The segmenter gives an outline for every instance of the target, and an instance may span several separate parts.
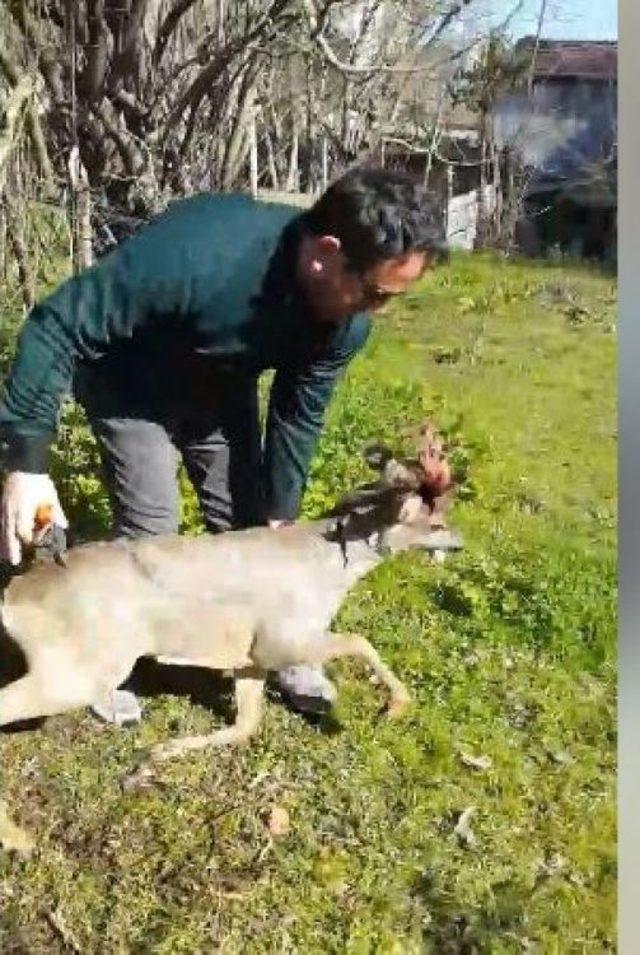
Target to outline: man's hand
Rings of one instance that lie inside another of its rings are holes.
[[[8,474],[3,487],[0,509],[0,559],[9,560],[12,565],[17,566],[22,560],[22,545],[34,543],[34,535],[36,531],[36,516],[39,511],[50,515],[50,522],[64,529],[68,529],[68,522],[60,504],[56,488],[48,475],[16,471]]]

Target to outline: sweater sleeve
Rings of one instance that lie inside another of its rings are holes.
[[[265,452],[265,494],[266,514],[269,519],[292,520],[297,518],[308,475],[310,464],[323,426],[325,413],[337,383],[343,375],[349,363],[365,344],[370,330],[370,320],[365,314],[353,317],[348,333],[340,344],[327,355],[306,365],[278,369],[272,386],[267,421]]]

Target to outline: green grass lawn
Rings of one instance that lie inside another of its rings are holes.
[[[338,625],[365,633],[413,691],[416,704],[404,720],[392,724],[379,717],[380,695],[360,667],[338,662],[329,670],[340,686],[339,732],[323,732],[272,701],[257,739],[243,751],[202,752],[164,766],[155,788],[126,794],[120,784],[140,748],[171,735],[201,732],[224,718],[188,696],[161,692],[146,699],[144,723],[124,731],[98,725],[87,712],[51,719],[42,730],[1,737],[2,787],[16,818],[38,836],[39,850],[27,863],[0,854],[0,951],[5,952],[161,953],[256,952],[442,953],[599,952],[615,948],[615,807],[616,462],[614,280],[583,269],[507,262],[490,256],[462,256],[380,317],[366,352],[352,367],[332,407],[304,507],[313,516],[367,474],[359,452],[373,438],[410,447],[409,429],[431,415],[449,435],[462,487],[450,521],[464,532],[467,550],[438,567],[419,555],[396,557],[364,580],[343,607]],[[66,414],[55,470],[75,525],[88,536],[103,530],[109,511],[94,471],[96,451],[72,408]],[[273,838],[267,822],[274,805],[289,813],[289,834]],[[184,529],[198,529],[194,498],[184,490]],[[455,832],[461,815],[468,809],[469,833]]]

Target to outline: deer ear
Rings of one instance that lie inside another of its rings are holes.
[[[381,503],[385,499],[390,497],[391,491],[386,485],[381,482],[377,482],[374,484],[368,485],[342,497],[331,511],[330,516],[345,516],[351,513],[362,513]]]
[[[389,448],[382,444],[373,444],[364,449],[363,456],[365,461],[373,470],[382,471],[387,463],[393,458],[393,454]]]

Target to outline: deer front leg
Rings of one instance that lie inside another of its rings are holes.
[[[241,744],[247,741],[256,730],[260,722],[262,711],[262,706],[265,677],[262,671],[252,668],[235,672],[235,691],[237,707],[237,715],[233,726],[222,729],[207,735],[184,737],[153,747],[150,756],[151,763],[161,762],[191,751],[206,748]]]
[[[366,638],[358,634],[341,633],[337,634],[329,634],[330,642],[328,646],[324,651],[321,662],[342,657],[357,657],[367,661],[375,673],[390,691],[390,697],[387,709],[387,715],[391,718],[396,718],[403,714],[411,698],[409,692],[402,682],[398,679],[389,667],[384,664],[379,655]]]

